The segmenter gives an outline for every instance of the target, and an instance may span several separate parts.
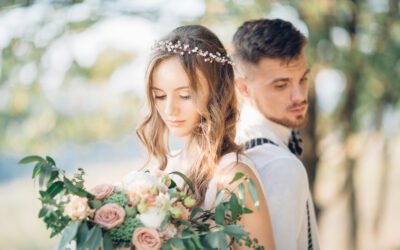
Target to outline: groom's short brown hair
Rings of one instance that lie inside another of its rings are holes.
[[[234,35],[233,39],[234,53],[235,59],[241,60],[253,64],[257,64],[261,58],[265,57],[273,59],[281,59],[284,61],[288,62],[300,55],[307,40],[304,35],[289,22],[279,19],[258,19],[244,22],[238,29]]]

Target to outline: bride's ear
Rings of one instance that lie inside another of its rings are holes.
[[[240,77],[235,79],[235,85],[242,97],[246,98],[249,97],[248,84],[246,80],[244,78]]]

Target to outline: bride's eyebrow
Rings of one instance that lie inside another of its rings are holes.
[[[182,87],[178,87],[172,90],[174,91],[186,89],[189,89],[189,86],[180,86]],[[165,91],[161,89],[156,87],[152,87],[152,90],[163,91]]]

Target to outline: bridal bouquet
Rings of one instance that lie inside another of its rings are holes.
[[[188,190],[194,193],[194,187],[188,178],[180,172],[174,172],[167,175],[161,171],[153,172],[134,172],[124,178],[120,185],[100,184],[89,190],[85,189],[83,176],[85,171],[79,168],[72,178],[68,178],[63,170],[56,167],[55,161],[51,157],[29,156],[21,159],[20,164],[36,163],[31,177],[38,180],[40,198],[42,205],[39,215],[51,231],[51,237],[62,233],[57,249],[74,249],[105,250],[123,248],[132,249],[161,249],[165,250],[174,249],[229,249],[234,243],[247,246],[256,249],[264,249],[258,245],[257,239],[251,239],[243,227],[237,224],[243,214],[253,212],[244,207],[244,182],[248,185],[249,192],[254,202],[258,203],[256,190],[253,182],[241,173],[237,173],[231,183],[242,179],[246,181],[239,184],[239,196],[224,189],[218,193],[216,199],[216,207],[211,210],[204,210],[196,205],[196,201],[189,192],[183,192],[168,175],[178,175],[185,181]]]

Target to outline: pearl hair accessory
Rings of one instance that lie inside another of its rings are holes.
[[[233,62],[228,55],[224,56],[219,52],[218,51],[214,54],[208,51],[204,51],[200,49],[197,47],[192,48],[187,44],[182,44],[179,40],[175,43],[170,42],[172,41],[156,41],[153,47],[152,46],[152,50],[158,50],[167,51],[172,53],[181,55],[188,54],[195,54],[199,55],[203,57],[205,62],[213,63],[214,61],[218,63],[223,64],[227,63],[232,65],[234,64]]]

